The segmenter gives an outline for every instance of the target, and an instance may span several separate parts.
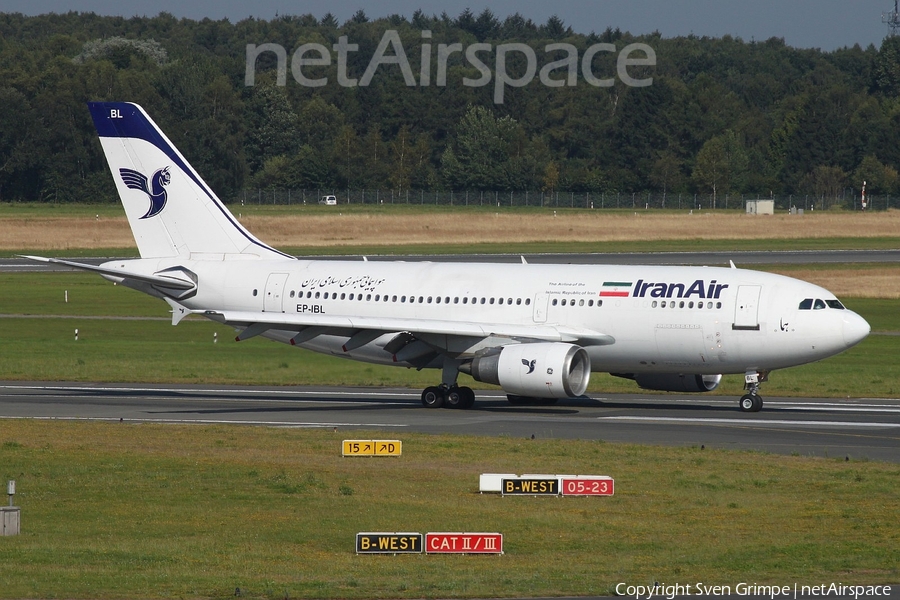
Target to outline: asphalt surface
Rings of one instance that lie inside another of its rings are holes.
[[[215,424],[379,430],[395,437],[406,431],[534,438],[585,439],[663,445],[746,450],[857,460],[876,460],[900,463],[900,399],[858,399],[766,398],[762,412],[740,413],[736,398],[695,395],[611,395],[560,401],[554,406],[511,406],[500,392],[479,392],[475,408],[470,410],[426,409],[421,405],[418,390],[303,387],[291,388],[163,385],[20,383],[0,383],[0,418],[18,418]],[[760,456],[748,455],[748,461],[760,461]]]
[[[402,260],[406,261],[519,263],[523,255],[528,263],[541,264],[696,265],[727,266],[731,260],[739,267],[750,265],[872,263],[900,263],[900,250],[834,250],[829,251],[677,252],[645,253],[517,254],[379,256],[367,255],[368,260]],[[33,262],[23,258],[0,258],[0,272],[72,271],[72,269],[59,265]],[[76,258],[72,260],[96,265],[114,259],[114,257],[97,257],[93,258]],[[308,257],[323,260],[361,260],[360,254],[344,256]]]

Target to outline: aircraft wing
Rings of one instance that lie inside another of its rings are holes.
[[[559,326],[535,324],[531,325],[483,323],[428,319],[418,319],[391,317],[336,316],[319,314],[297,314],[233,311],[191,311],[230,326],[247,328],[238,336],[238,340],[247,339],[271,329],[301,332],[308,328],[315,328],[323,333],[333,330],[369,331],[387,333],[395,332],[482,338],[493,336],[535,341],[564,342],[587,346],[610,345],[615,343],[615,338],[597,331]]]
[[[110,268],[60,259],[21,255],[24,258],[38,262],[62,265],[77,269],[88,271],[115,278],[121,281],[132,280],[169,289],[182,290],[192,290],[196,288],[196,283],[177,278],[160,275],[151,275],[132,272],[120,269]]]

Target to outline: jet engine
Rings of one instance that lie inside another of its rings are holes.
[[[460,366],[460,370],[471,375],[477,381],[499,385],[507,394],[541,398],[561,398],[576,397],[583,394],[589,382],[590,374],[590,359],[586,351],[577,345],[561,343],[522,343],[492,348],[477,356],[471,362]]]
[[[696,374],[642,373],[636,374],[614,374],[614,375],[634,380],[642,389],[662,391],[685,392],[708,392],[717,388],[722,378],[721,374],[704,375]]]

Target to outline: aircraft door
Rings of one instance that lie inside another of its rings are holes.
[[[735,313],[733,329],[738,330],[759,330],[758,313],[761,286],[755,285],[743,285],[738,287],[735,306]]]
[[[269,275],[266,285],[264,299],[264,312],[284,312],[283,307],[283,297],[286,281],[288,277],[288,273],[274,273]]]
[[[533,319],[535,323],[545,323],[547,320],[547,315],[549,298],[549,294],[545,293],[540,293],[535,295],[534,306]]]

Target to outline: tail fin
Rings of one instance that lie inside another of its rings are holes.
[[[226,255],[248,257],[273,258],[290,256],[266,245],[241,226],[220,200],[142,108],[134,103],[108,102],[92,102],[88,105],[121,200],[142,258],[182,257],[195,259],[210,258],[222,259]]]

